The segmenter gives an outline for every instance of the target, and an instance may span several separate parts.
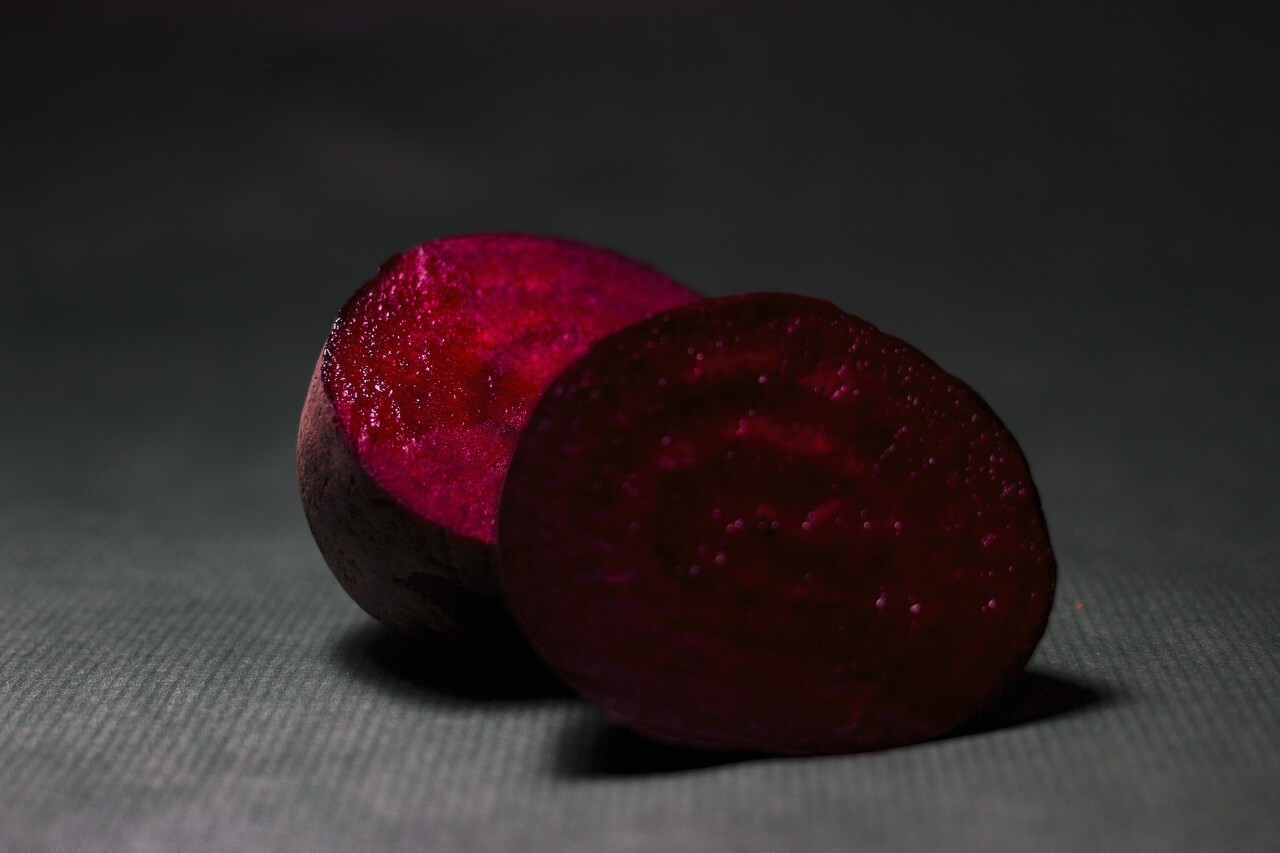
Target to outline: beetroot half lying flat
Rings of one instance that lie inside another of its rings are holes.
[[[350,596],[376,619],[407,634],[458,633],[493,607],[499,593],[495,553],[495,519],[502,481],[514,444],[544,385],[597,338],[657,311],[692,301],[696,295],[661,273],[612,252],[559,240],[515,235],[477,235],[434,241],[390,260],[342,309],[318,361],[303,410],[298,441],[298,469],[302,501],[315,538],[332,571]]]
[[[1024,667],[1046,626],[1057,574],[1038,497],[1022,454],[1008,430],[977,394],[918,351],[826,302],[778,293],[709,300],[676,309],[601,339],[552,383],[534,410],[509,469],[500,509],[499,542],[505,595],[518,623],[545,660],[574,688],[622,724],[658,739],[695,747],[801,754],[879,749],[942,735],[982,710]]]

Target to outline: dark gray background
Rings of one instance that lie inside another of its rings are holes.
[[[1280,535],[1276,534],[1280,347],[1280,7],[1276,4],[1007,4],[977,12],[947,4],[479,2],[380,5],[223,3],[196,13],[159,4],[17,4],[1,29],[0,259],[0,848],[7,850],[967,850],[1266,850],[1280,833]],[[1060,561],[1061,588],[1050,628],[1027,677],[993,713],[957,737],[884,753],[833,758],[729,761],[651,746],[607,726],[594,711],[538,681],[446,650],[425,658],[378,630],[339,590],[312,544],[294,492],[293,433],[312,363],[340,304],[389,254],[440,235],[502,229],[565,235],[637,255],[711,294],[771,288],[826,296],[913,342],[980,389],[1018,435],[1034,467]]]

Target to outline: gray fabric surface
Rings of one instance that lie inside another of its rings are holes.
[[[3,38],[0,370],[0,850],[1274,850],[1280,829],[1280,536],[1276,532],[1280,393],[1279,8],[1273,3],[1208,10],[1168,3],[966,13],[944,5],[838,13],[834,4],[508,4],[486,2],[308,9],[229,3],[191,17],[143,3],[81,9],[49,3],[20,8]],[[390,253],[439,235],[495,228],[562,234],[639,255],[711,294],[767,288],[824,295],[916,344],[977,387],[1018,434],[1036,473],[1061,565],[1061,587],[1050,629],[1026,677],[992,713],[958,736],[890,752],[833,758],[728,760],[646,745],[536,676],[450,650],[410,650],[378,629],[342,595],[311,542],[294,492],[292,436],[312,363],[338,306]]]

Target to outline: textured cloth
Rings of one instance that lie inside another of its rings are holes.
[[[1277,170],[1280,6],[1072,5],[1069,11],[839,10],[846,4],[699,4],[481,3],[273,10],[233,2],[188,19],[154,4],[106,4],[92,15],[45,3],[18,12],[1,38],[0,258],[0,848],[7,851],[724,850],[1272,850],[1280,830],[1280,442],[1280,174]],[[1062,577],[1050,628],[1025,677],[991,713],[955,736],[890,752],[809,759],[725,759],[653,745],[619,730],[520,661],[487,661],[460,650],[409,648],[377,627],[342,594],[312,543],[295,494],[293,436],[314,358],[341,303],[391,253],[444,234],[504,229],[560,234],[639,256],[709,294],[784,289],[828,298],[913,343],[978,388],[1021,440],[1041,490]]]

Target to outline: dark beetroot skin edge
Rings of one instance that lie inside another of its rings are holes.
[[[507,234],[488,234],[441,239],[392,258],[342,309],[316,365],[302,413],[296,448],[302,504],[320,551],[343,588],[368,613],[401,633],[420,636],[465,635],[501,615],[495,549],[495,521],[502,480],[517,438],[539,394],[553,377],[599,337],[658,311],[693,301],[697,295],[658,271],[610,251],[556,239]]]
[[[980,397],[917,350],[826,302],[779,293],[712,299],[668,312],[605,337],[555,379],[538,403],[509,468],[500,509],[499,546],[505,595],[516,620],[541,655],[577,691],[620,723],[654,738],[693,747],[791,754],[837,753],[893,747],[942,735],[983,710],[1024,667],[1046,627],[1057,570],[1036,490],[1015,439]]]

